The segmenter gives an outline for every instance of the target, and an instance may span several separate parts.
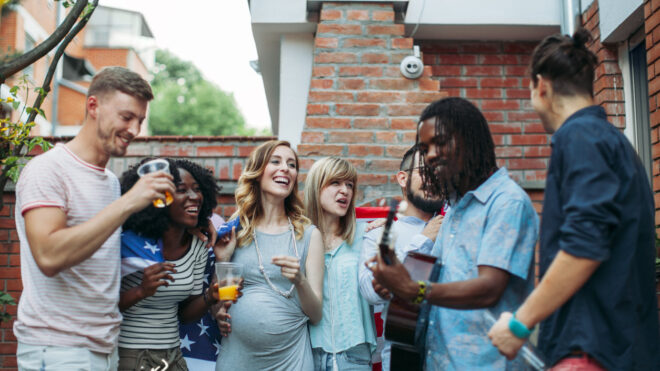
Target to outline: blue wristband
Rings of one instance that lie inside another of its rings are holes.
[[[526,326],[515,317],[515,312],[514,312],[509,322],[509,329],[517,338],[522,339],[526,339],[530,336],[531,332]]]

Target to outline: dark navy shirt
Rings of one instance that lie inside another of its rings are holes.
[[[581,289],[560,308],[541,324],[539,346],[551,366],[574,350],[581,350],[593,356],[608,370],[660,370],[658,311],[655,286],[654,262],[655,258],[654,201],[645,169],[635,151],[621,132],[606,120],[606,113],[601,107],[591,106],[578,111],[566,120],[552,138],[552,152],[547,178],[543,210],[540,242],[541,274],[544,274],[560,249],[574,256],[598,261],[602,263]]]

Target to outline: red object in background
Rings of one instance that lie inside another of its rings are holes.
[[[359,219],[365,219],[367,220],[381,218],[386,218],[390,207],[384,206],[386,207],[356,207],[356,217]]]

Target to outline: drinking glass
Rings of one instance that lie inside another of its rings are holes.
[[[236,300],[238,296],[238,286],[242,278],[243,270],[243,265],[238,263],[224,262],[215,262],[215,271],[219,289],[219,300]]]
[[[147,174],[159,171],[170,173],[169,168],[169,162],[164,159],[154,159],[143,164],[138,168],[137,172],[138,176],[142,177]],[[161,199],[156,199],[152,202],[154,206],[158,208],[162,208],[170,205],[173,201],[173,197],[170,192],[166,191],[165,194],[165,202]]]

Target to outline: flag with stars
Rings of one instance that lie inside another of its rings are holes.
[[[121,238],[121,275],[123,277],[134,272],[143,270],[147,267],[156,263],[164,261],[162,250],[162,241],[143,237],[130,230],[122,231]]]
[[[208,311],[205,315],[196,322],[187,324],[180,323],[180,328],[181,349],[188,366],[189,370],[210,371],[215,370],[215,362],[220,349],[220,342],[221,336],[215,320]],[[203,286],[204,291],[208,287],[213,277],[215,270],[215,256],[212,249],[209,249],[209,254],[205,271]]]

